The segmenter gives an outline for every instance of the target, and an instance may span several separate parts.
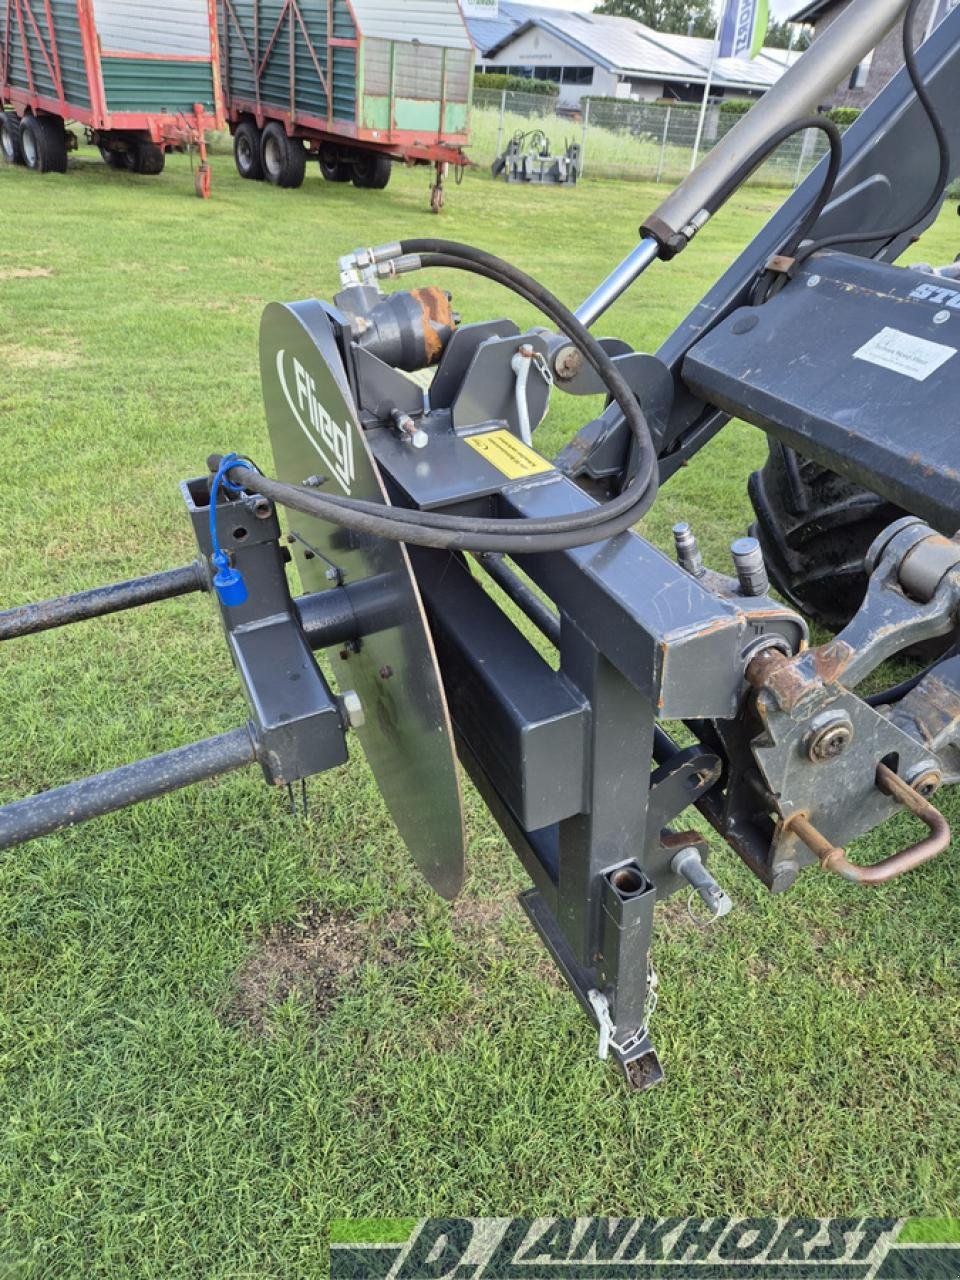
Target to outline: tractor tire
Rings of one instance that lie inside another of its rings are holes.
[[[237,127],[234,137],[233,147],[235,164],[239,175],[242,179],[259,181],[265,177],[261,153],[261,135],[255,124],[245,121]]]
[[[165,153],[162,147],[148,140],[137,140],[131,144],[130,148],[125,154],[126,165],[129,171],[140,176],[158,176],[163,172],[165,165]]]
[[[67,141],[64,123],[59,117],[47,116],[39,117],[30,115],[23,118],[21,122],[20,140],[25,164],[32,171],[40,173],[65,173],[67,168]]]
[[[124,170],[128,169],[127,153],[116,150],[100,145],[99,149],[103,162],[112,169],[117,170]]]
[[[336,183],[345,183],[350,182],[353,176],[353,167],[349,162],[344,160],[339,149],[329,144],[321,148],[319,155],[319,166],[323,177],[326,181]]]
[[[894,504],[770,440],[767,464],[750,478],[749,494],[757,519],[753,530],[761,543],[771,580],[779,592],[808,618],[835,632],[842,629],[861,605],[868,584],[864,561],[871,543],[889,524],[907,514]]]
[[[357,159],[353,163],[352,181],[356,188],[382,190],[388,185],[392,171],[392,165],[389,157],[380,153],[372,152]]]
[[[21,122],[15,114],[3,112],[0,116],[0,149],[5,163],[15,165],[24,165],[24,158],[21,143]]]
[[[281,124],[273,120],[264,129],[261,141],[261,160],[265,178],[274,186],[291,189],[300,187],[304,180],[306,165],[306,152],[301,140],[289,138]]]

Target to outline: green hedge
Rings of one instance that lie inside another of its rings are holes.
[[[476,73],[474,78],[475,88],[501,91],[516,92],[554,97],[559,96],[560,86],[551,81],[540,80],[512,75],[489,73]]]
[[[666,99],[659,99],[654,102],[637,102],[632,100],[606,96],[590,96],[589,101],[593,104],[612,104],[622,107],[640,108],[654,106],[661,108],[669,106],[673,110],[701,111],[701,104],[696,102],[682,102]],[[762,102],[762,98],[756,99],[731,99],[723,99],[718,105],[721,113],[725,115],[743,115]],[[861,113],[861,109],[853,107],[837,107],[826,110],[822,113],[842,128],[852,125]]]
[[[861,113],[861,109],[854,107],[838,107],[829,109],[823,113],[836,124],[841,127],[845,127],[853,124],[859,117]]]

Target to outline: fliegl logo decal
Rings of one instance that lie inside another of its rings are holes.
[[[314,378],[294,355],[288,361],[286,349],[280,349],[277,354],[276,363],[279,382],[289,407],[297,423],[313,447],[349,497],[356,477],[353,428],[349,420],[344,426],[337,423],[320,401]]]

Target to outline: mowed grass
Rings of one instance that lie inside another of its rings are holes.
[[[494,823],[468,788],[469,880],[459,906],[439,902],[414,872],[358,753],[347,767],[310,783],[311,821],[302,826],[252,770],[31,844],[0,860],[0,1274],[21,1277],[315,1277],[325,1274],[324,1224],[332,1217],[436,1214],[959,1214],[960,1125],[957,853],[883,890],[865,892],[811,870],[789,895],[773,899],[717,840],[714,866],[738,907],[718,928],[700,932],[674,903],[662,911],[654,952],[662,987],[653,1033],[668,1074],[664,1088],[633,1096],[595,1055],[595,1035],[553,973],[514,899],[525,878]],[[399,172],[383,194],[323,184],[313,168],[299,193],[239,182],[227,156],[214,158],[214,199],[196,201],[185,159],[154,181],[111,172],[82,150],[65,178],[0,172],[0,427],[7,484],[0,509],[0,607],[183,563],[195,554],[177,482],[202,473],[209,451],[234,449],[269,459],[258,384],[257,326],[266,302],[333,294],[338,254],[405,235],[447,234],[507,255],[574,303],[634,244],[637,224],[663,188],[588,182],[576,190],[516,189],[470,174],[439,221],[428,213],[426,171]],[[5,645],[0,653],[0,799],[10,799],[238,725],[246,713],[209,601],[193,598]],[[775,207],[778,194],[751,188],[674,264],[654,267],[603,327],[653,350]],[[663,491],[647,532],[663,542],[676,518],[691,518],[717,568],[750,519],[745,480],[766,452],[761,434],[734,424]],[[310,912],[339,926],[352,951],[322,1001],[307,983],[248,1018],[236,983],[265,936]],[[464,318],[535,317],[485,281],[447,277]],[[538,441],[550,453],[584,420],[584,404],[558,398]],[[957,251],[952,207],[915,255],[945,262]],[[860,843],[859,858],[878,857],[914,835],[899,821]]]

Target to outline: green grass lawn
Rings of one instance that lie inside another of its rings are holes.
[[[26,846],[0,861],[0,1275],[15,1277],[316,1277],[325,1273],[323,1226],[331,1217],[472,1214],[960,1213],[960,918],[956,853],[883,890],[863,891],[811,870],[788,896],[771,898],[726,848],[716,848],[715,870],[738,904],[734,915],[704,934],[673,903],[662,911],[654,952],[662,987],[653,1033],[668,1074],[661,1090],[632,1096],[595,1056],[595,1035],[552,971],[514,899],[525,878],[493,822],[468,788],[469,883],[453,908],[434,898],[411,867],[360,755],[348,766],[311,783],[312,820],[300,825],[252,770]],[[0,430],[8,482],[0,508],[0,608],[186,562],[195,554],[177,483],[202,472],[211,449],[269,456],[258,387],[256,328],[266,302],[333,294],[337,256],[358,245],[439,232],[506,254],[574,303],[634,244],[637,225],[664,189],[589,181],[577,190],[517,189],[469,174],[440,221],[429,215],[427,171],[399,172],[383,194],[323,184],[313,167],[300,193],[239,182],[227,156],[214,158],[214,199],[196,201],[186,160],[175,158],[159,180],[113,173],[82,150],[65,178],[0,171]],[[13,798],[240,724],[246,713],[209,601],[192,598],[6,645],[0,653],[0,800]],[[604,325],[641,348],[655,348],[775,206],[778,194],[752,187],[674,264],[654,267]],[[735,424],[664,490],[646,531],[660,542],[681,515],[695,522],[713,565],[727,567],[727,545],[750,521],[745,480],[766,453],[761,434]],[[464,318],[535,318],[484,280],[449,278]],[[538,442],[549,453],[581,422],[584,404],[558,399]],[[915,256],[946,262],[958,250],[952,207]],[[858,857],[876,856],[905,840],[900,821],[861,843]]]

